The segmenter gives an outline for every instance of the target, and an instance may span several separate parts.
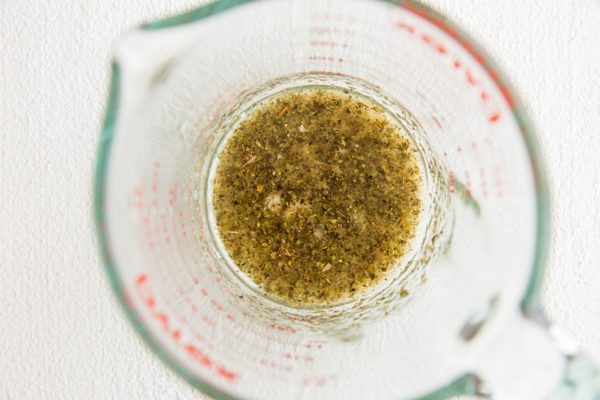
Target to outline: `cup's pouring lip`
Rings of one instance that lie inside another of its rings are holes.
[[[524,312],[536,311],[539,307],[539,295],[549,240],[549,194],[547,178],[534,128],[526,114],[522,104],[512,87],[487,52],[474,42],[470,36],[445,17],[432,9],[413,0],[376,0],[399,6],[436,25],[464,47],[481,65],[501,91],[512,110],[513,116],[519,127],[529,158],[535,185],[536,201],[536,234],[534,259],[528,284],[521,301],[521,307]],[[110,151],[118,117],[120,101],[121,74],[118,64],[113,63],[112,67],[109,92],[103,125],[99,142],[93,193],[94,215],[96,231],[102,261],[111,286],[122,308],[140,336],[161,360],[193,386],[217,400],[238,399],[230,393],[194,376],[174,357],[161,347],[158,340],[151,334],[128,301],[118,269],[111,257],[110,239],[105,229],[106,216],[104,207],[106,192],[106,182]],[[156,30],[193,23],[241,5],[262,0],[219,0],[182,14],[146,24],[140,27],[145,30]],[[424,399],[435,399],[475,391],[476,378],[468,374],[464,374],[445,386],[419,398]]]

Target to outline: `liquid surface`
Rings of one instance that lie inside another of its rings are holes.
[[[239,269],[270,294],[288,303],[305,305],[330,304],[349,298],[380,282],[408,250],[415,233],[421,211],[421,177],[414,147],[401,128],[387,117],[383,108],[363,98],[333,89],[307,89],[284,92],[257,108],[241,122],[227,141],[220,155],[215,177],[212,203],[220,237],[228,253]]]

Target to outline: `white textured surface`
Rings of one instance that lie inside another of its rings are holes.
[[[54,2],[52,6],[31,0],[5,0],[0,3],[0,358],[0,399],[197,399],[202,397],[164,367],[138,340],[114,301],[97,257],[91,215],[91,183],[98,135],[106,92],[111,45],[120,34],[135,24],[180,11],[200,2],[191,0],[150,0]],[[442,11],[474,35],[493,54],[517,88],[538,128],[550,176],[553,195],[553,239],[543,297],[551,320],[573,332],[591,356],[600,361],[600,181],[600,1],[510,0],[482,2],[478,0],[427,0],[429,4]]]

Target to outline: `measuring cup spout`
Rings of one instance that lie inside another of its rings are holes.
[[[177,64],[183,56],[193,45],[192,40],[195,36],[186,29],[164,30],[159,32],[140,30],[129,32],[116,46],[113,64],[118,67],[121,79],[121,87],[120,99],[123,105],[132,105],[145,100],[149,92],[156,89],[172,75]]]

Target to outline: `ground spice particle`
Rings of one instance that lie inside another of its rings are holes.
[[[240,123],[226,143],[220,155],[214,182],[213,205],[220,237],[226,249],[239,269],[267,292],[291,304],[309,305],[334,303],[348,298],[378,283],[407,251],[414,236],[421,212],[421,178],[414,148],[399,126],[392,122],[381,107],[361,97],[338,90],[321,88],[289,91],[279,95],[257,108]]]

